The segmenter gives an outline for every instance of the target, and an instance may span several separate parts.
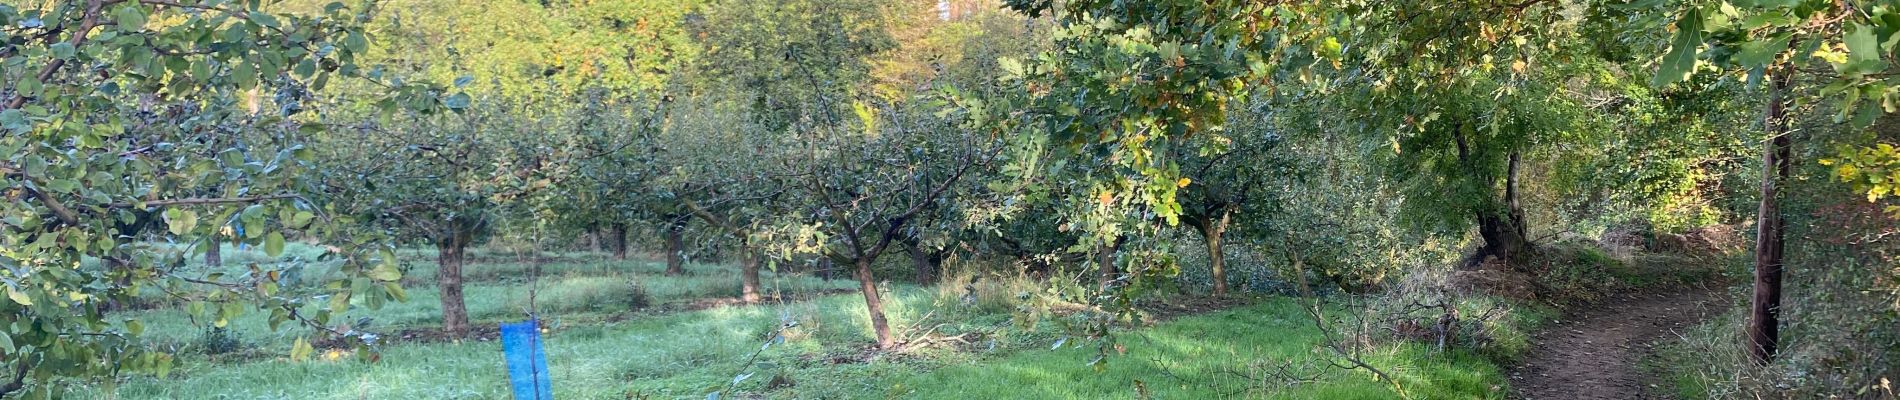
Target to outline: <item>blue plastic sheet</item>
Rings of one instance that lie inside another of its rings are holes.
[[[500,326],[500,335],[515,400],[553,400],[546,358],[539,335],[538,322],[533,319],[517,323],[505,323]]]

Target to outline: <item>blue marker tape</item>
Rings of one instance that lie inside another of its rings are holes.
[[[505,323],[500,326],[500,333],[514,398],[518,400],[553,400],[546,358],[539,335],[537,320],[531,319],[517,323]]]

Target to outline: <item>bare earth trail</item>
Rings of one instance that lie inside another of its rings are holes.
[[[1524,362],[1510,372],[1516,399],[1597,399],[1614,400],[1671,398],[1663,390],[1651,389],[1649,384],[1660,383],[1640,370],[1640,363],[1657,341],[1671,337],[1721,310],[1725,302],[1713,289],[1697,286],[1685,286],[1675,292],[1620,295],[1612,297],[1552,324],[1533,336],[1530,353]]]

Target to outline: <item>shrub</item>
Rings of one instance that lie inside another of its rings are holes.
[[[217,355],[230,353],[242,350],[244,346],[237,334],[230,330],[222,327],[207,327],[193,344],[206,355]]]

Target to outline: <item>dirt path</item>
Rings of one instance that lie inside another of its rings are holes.
[[[1639,364],[1657,340],[1670,337],[1720,310],[1724,303],[1714,290],[1701,287],[1686,287],[1675,293],[1625,295],[1607,299],[1600,304],[1558,321],[1533,336],[1531,353],[1523,363],[1510,372],[1517,399],[1665,399],[1671,397],[1648,386],[1659,383],[1639,370]]]

